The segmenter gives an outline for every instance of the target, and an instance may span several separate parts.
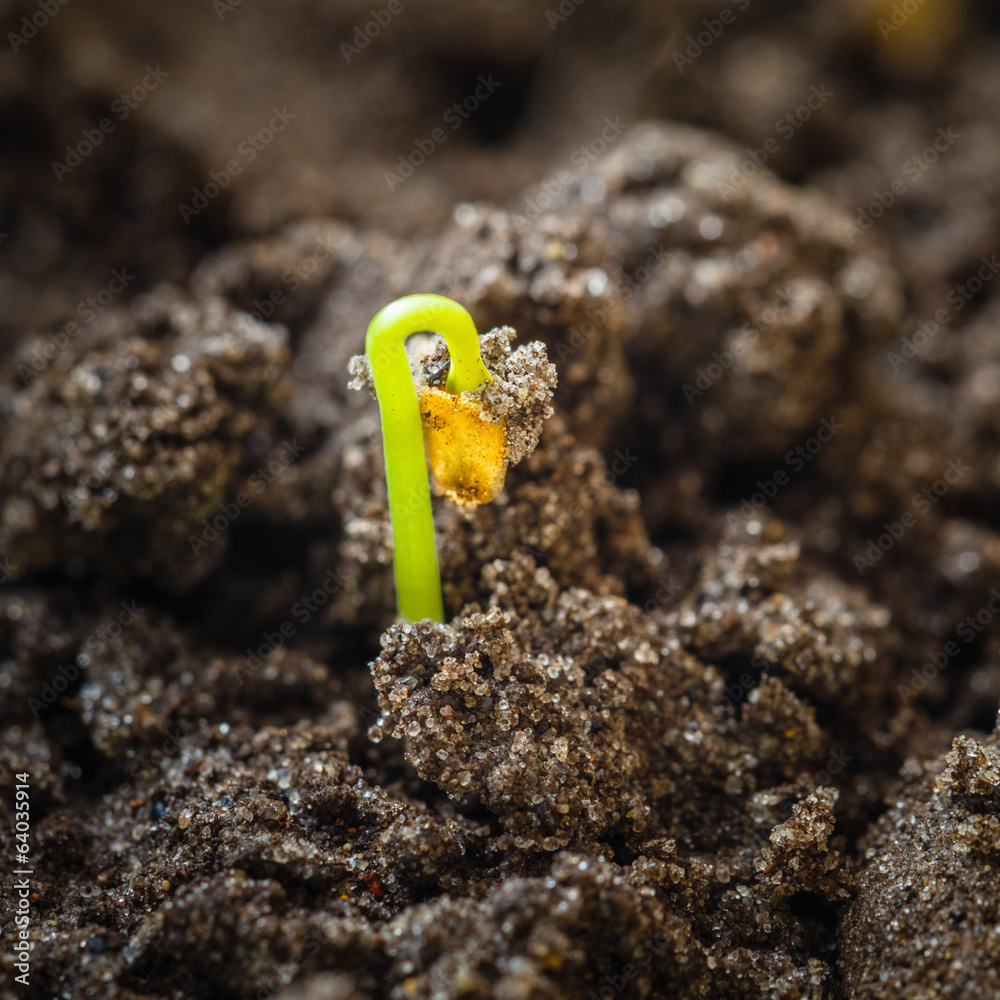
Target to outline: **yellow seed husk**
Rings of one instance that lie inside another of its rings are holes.
[[[423,387],[418,392],[426,452],[435,492],[462,506],[473,507],[493,500],[502,491],[506,470],[506,430],[504,425],[482,420],[480,404],[471,399],[431,387]]]

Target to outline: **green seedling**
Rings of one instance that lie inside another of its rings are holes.
[[[479,419],[477,404],[459,394],[480,388],[491,376],[482,359],[477,331],[469,313],[455,301],[433,294],[413,294],[394,301],[375,316],[367,331],[366,350],[381,415],[389,509],[393,534],[395,583],[399,613],[410,622],[427,618],[443,623],[444,616],[426,460],[430,452],[437,486],[458,502],[472,504],[491,499],[499,491],[493,471],[482,472],[483,456],[491,462],[500,439],[500,487],[502,483],[504,427]],[[451,358],[444,390],[427,386],[418,397],[404,346],[407,336],[424,331],[438,333],[445,339]]]

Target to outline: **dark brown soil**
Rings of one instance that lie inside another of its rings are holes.
[[[1000,284],[1000,21],[986,2],[922,4],[679,0],[520,2],[345,2],[125,4],[0,4],[6,38],[0,85],[0,1000],[408,1000],[412,998],[994,998],[1000,995]],[[471,310],[489,363],[514,388],[483,393],[489,413],[516,422],[512,398],[529,409],[501,497],[475,509],[434,500],[447,624],[398,621],[377,404],[347,384],[369,320],[387,302],[415,291],[449,295]],[[16,956],[21,869],[29,868],[29,976]],[[29,840],[18,839],[16,790],[29,785]]]

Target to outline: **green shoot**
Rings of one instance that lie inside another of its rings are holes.
[[[395,583],[399,613],[410,622],[426,618],[443,623],[444,615],[433,523],[422,420],[418,399],[404,345],[407,336],[424,331],[442,334],[450,353],[450,367],[446,383],[447,391],[453,395],[478,388],[491,377],[482,360],[476,327],[469,313],[455,301],[433,294],[414,294],[399,299],[382,309],[370,323],[366,338],[366,349],[381,415],[389,508],[393,534]]]

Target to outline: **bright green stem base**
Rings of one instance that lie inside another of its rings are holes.
[[[394,543],[394,567],[398,609],[409,622],[427,618],[443,623],[444,616],[422,427],[418,401],[404,345],[406,337],[425,330],[443,335],[449,349],[451,361],[446,387],[452,394],[477,388],[491,377],[482,360],[476,326],[467,311],[454,300],[431,294],[415,294],[398,299],[377,313],[367,330],[366,347],[380,409],[383,434],[387,488]]]

